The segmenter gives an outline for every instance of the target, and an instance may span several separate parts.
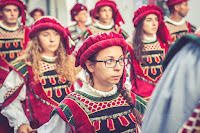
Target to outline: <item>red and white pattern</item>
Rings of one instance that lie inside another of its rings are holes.
[[[12,38],[20,39],[24,39],[24,30],[20,30],[12,31],[13,32],[7,31],[5,30],[0,28],[0,39],[14,39]]]
[[[200,102],[198,106],[196,107],[198,108],[195,108],[192,114],[188,119],[188,122],[187,120],[179,130],[178,133],[199,133],[200,131]]]
[[[42,61],[41,64],[42,68],[41,69],[42,72],[50,71],[51,70],[55,70],[56,68],[56,64],[54,63],[47,63]]]
[[[102,101],[97,102],[90,100],[76,93],[71,94],[75,96],[80,100],[80,101],[84,103],[87,108],[92,112],[93,112],[106,109],[108,108],[112,108],[118,106],[129,106],[126,100],[120,95],[115,99],[110,101],[106,101],[106,102],[104,101],[100,102]]]
[[[17,86],[14,88],[8,90],[4,97],[4,99],[6,99],[10,96],[17,90],[21,87],[23,87],[21,86],[25,83],[20,84],[19,86]]]
[[[144,46],[143,51],[147,51],[156,50],[162,49],[159,42],[157,40],[157,42],[150,44],[144,44]]]

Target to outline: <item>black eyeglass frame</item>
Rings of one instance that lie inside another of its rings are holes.
[[[111,59],[115,61],[115,65],[112,67],[108,67],[106,64],[106,63],[108,60],[103,61],[99,60],[95,60],[91,62],[103,62],[105,65],[105,67],[110,68],[114,68],[121,59],[126,60],[127,59],[127,64],[125,63],[126,61],[124,61],[124,64],[122,65],[119,63],[120,66],[124,66],[127,65],[129,61],[129,59],[127,58],[122,58],[117,60]],[[110,58],[109,60],[111,60]]]

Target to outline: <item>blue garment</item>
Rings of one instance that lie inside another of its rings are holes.
[[[178,130],[184,123],[192,113],[197,106],[200,100],[200,43],[197,42],[200,40],[196,41],[187,41],[180,40],[178,41],[184,44],[180,45],[176,45],[181,47],[176,53],[170,60],[166,68],[153,93],[146,111],[144,117],[142,127],[142,133],[177,133]],[[168,54],[169,57],[171,53],[171,50]],[[191,35],[194,36],[196,35]]]

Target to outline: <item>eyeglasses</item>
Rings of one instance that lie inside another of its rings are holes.
[[[112,68],[116,66],[117,62],[119,62],[119,65],[122,66],[129,64],[128,63],[128,58],[122,58],[118,60],[111,59],[103,61],[96,60],[92,62],[104,62],[105,66],[108,68]]]

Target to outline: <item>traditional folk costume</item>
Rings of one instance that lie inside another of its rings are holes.
[[[165,23],[171,35],[172,41],[171,45],[172,43],[173,45],[175,41],[181,37],[189,33],[194,33],[196,29],[197,28],[183,18],[180,22],[176,22],[171,20],[170,18],[166,17],[165,18]],[[168,7],[171,6],[173,6],[182,2],[187,1],[189,0],[168,0],[166,3]]]
[[[193,34],[184,36],[179,40],[172,46],[163,63],[164,72],[158,84],[153,93],[144,117],[142,128],[143,133],[177,133],[179,130],[179,133],[199,133],[200,129],[200,125],[199,121],[200,113],[199,109],[200,99],[200,73],[199,69],[200,65],[200,36],[192,35]]]
[[[26,64],[25,62],[16,62],[10,66],[11,71],[12,70],[5,80],[4,85],[1,89],[1,96],[0,102],[2,103],[3,109],[1,113],[8,118],[10,126],[14,127],[15,131],[23,124],[28,124],[33,128],[37,128],[48,121],[49,121],[49,117],[52,109],[58,105],[65,97],[67,95],[74,90],[72,83],[66,80],[64,77],[59,81],[56,71],[56,57],[50,57],[42,56],[41,66],[42,76],[36,77],[31,66]],[[43,29],[47,29],[51,28],[59,32],[61,36],[61,38],[65,38],[67,53],[69,49],[68,37],[64,27],[61,26],[59,22],[55,19],[51,17],[42,17],[33,24],[30,31],[29,36],[31,40],[37,33]]]
[[[100,132],[98,133],[113,132],[138,132],[138,126],[136,123],[136,117],[133,115],[131,106],[127,102],[121,94],[117,91],[118,89],[117,85],[113,85],[113,89],[109,92],[105,92],[94,89],[96,88],[91,87],[89,83],[84,83],[81,89],[73,92],[66,97],[53,111],[51,120],[46,124],[38,129],[38,133],[54,132],[58,131],[61,133],[67,132],[71,132],[75,133],[78,132],[84,133],[86,132],[91,133]],[[95,53],[101,50],[111,46],[121,46],[125,55],[127,47],[126,43],[121,35],[112,32],[108,34],[104,33],[99,35],[88,38],[80,49],[76,57],[76,66],[80,65],[85,69],[85,61],[91,56]],[[143,114],[146,107],[146,101],[140,97],[132,93],[130,93],[135,108]]]
[[[72,38],[76,45],[78,43],[79,39],[80,38],[78,38],[81,33],[83,32],[80,27],[76,24],[75,25],[69,26],[68,29],[70,31],[71,35]],[[87,11],[87,7],[81,4],[77,3],[71,10],[71,19],[72,21],[76,21],[74,17],[80,12],[80,11],[85,10]],[[75,46],[72,46],[72,52],[74,50]]]
[[[110,0],[101,0],[97,2],[93,11],[94,19],[95,17],[98,21],[100,19],[97,16],[97,14],[100,8],[104,6],[110,6],[112,8],[113,12],[113,16],[114,24],[113,21],[110,25],[106,26],[102,25],[98,22],[96,22],[96,24],[89,26],[87,30],[80,35],[80,39],[81,38],[85,39],[89,37],[89,35],[93,35],[93,34],[101,32],[106,32],[104,33],[110,32],[112,31],[116,33],[121,34],[123,35],[124,39],[127,39],[128,38],[128,34],[123,30],[120,28],[120,24],[119,24],[120,22],[124,23],[124,21],[122,17],[117,8],[117,6],[115,2]]]
[[[143,37],[144,48],[143,49],[143,57],[142,55],[143,62],[136,60],[133,50],[134,49],[131,45],[130,47],[129,45],[127,55],[131,60],[131,73],[130,71],[132,86],[132,90],[133,92],[147,100],[149,100],[150,96],[153,91],[155,86],[160,78],[162,74],[162,66],[161,64],[164,59],[168,49],[168,39],[170,39],[170,36],[168,31],[164,23],[163,18],[163,12],[159,7],[152,5],[147,5],[149,6],[144,6],[138,9],[134,14],[134,16],[133,21],[135,28],[140,21],[140,20],[149,14],[156,14],[158,17],[159,21],[159,25],[157,33],[153,38]]]
[[[91,35],[98,33],[104,32],[106,33],[111,32],[111,31],[116,33],[121,34],[123,35],[124,39],[126,39],[128,38],[128,34],[122,29],[120,27],[120,22],[124,23],[124,21],[122,17],[117,8],[117,6],[115,2],[110,0],[101,0],[97,2],[94,9],[93,10],[93,17],[99,20],[99,17],[98,19],[97,14],[100,8],[104,6],[110,6],[112,8],[113,12],[113,20],[110,25],[106,25],[106,26],[99,23],[98,21],[94,24],[90,25],[86,31],[82,32],[79,38],[81,38],[77,45],[75,49],[75,52],[77,52],[79,48],[80,48],[84,41],[86,39]]]
[[[16,57],[20,56],[22,52],[26,47],[28,40],[28,35],[29,31],[28,27],[25,26],[25,14],[26,6],[22,1],[18,0],[0,0],[0,9],[3,9],[4,6],[9,5],[15,5],[18,7],[21,18],[21,22],[20,25],[16,25],[15,27],[10,28],[3,24],[1,20],[0,23],[0,87],[2,86],[5,79],[9,72],[9,68],[10,62],[14,60]],[[0,131],[3,133],[7,133],[9,129],[8,122],[6,118],[0,114]],[[1,19],[3,17],[1,16],[0,16]]]
[[[28,35],[29,31],[28,27],[25,26],[25,15],[26,5],[24,5],[22,1],[18,0],[0,0],[0,6],[1,10],[4,6],[11,4],[11,5],[15,5],[19,8],[20,16],[22,17],[21,22],[19,26],[17,25],[14,27],[10,28],[3,24],[1,20],[0,23],[0,85],[3,84],[4,81],[9,72],[9,66],[10,62],[14,60],[16,57],[20,56],[22,52],[26,47],[28,40]]]

